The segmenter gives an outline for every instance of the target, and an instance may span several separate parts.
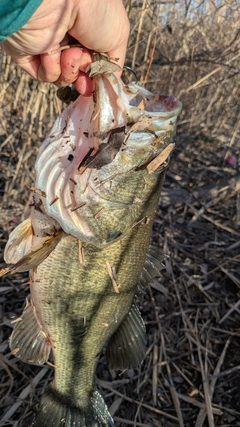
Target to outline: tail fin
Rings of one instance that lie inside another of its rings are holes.
[[[31,427],[116,427],[102,397],[99,392],[95,390],[93,393],[87,408],[80,408],[72,406],[67,399],[57,393],[50,387],[42,396],[39,409],[35,417]]]

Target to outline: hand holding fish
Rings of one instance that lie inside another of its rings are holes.
[[[96,0],[71,0],[67,2],[63,0],[44,0],[26,24],[2,43],[4,50],[29,74],[34,78],[41,81],[52,82],[59,86],[65,86],[74,82],[77,89],[82,95],[90,96],[92,89],[91,80],[84,72],[92,60],[89,50],[100,52],[106,52],[110,57],[118,59],[117,63],[122,67],[124,63],[129,31],[129,22],[121,0],[107,0],[103,2]],[[58,49],[63,45],[72,44],[74,40],[88,49],[81,49],[77,47],[65,50]],[[48,53],[56,50],[54,54]]]

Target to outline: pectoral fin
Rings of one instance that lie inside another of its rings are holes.
[[[40,323],[38,322],[34,306],[30,302],[25,308],[21,316],[17,321],[14,327],[14,329],[11,335],[9,345],[11,350],[14,355],[18,357],[22,360],[29,363],[33,363],[44,364],[48,360],[51,349],[51,344]]]
[[[128,314],[118,329],[112,337],[107,347],[105,357],[110,370],[117,369],[125,369],[137,367],[142,361],[145,355],[146,343],[146,332],[144,323],[140,313],[135,304],[133,304]]]
[[[4,259],[7,264],[13,263],[17,263],[26,253],[30,251],[33,243],[32,238],[33,240],[33,234],[31,222],[30,217],[20,224],[10,233],[9,238],[4,251]]]
[[[21,272],[28,271],[36,267],[47,258],[47,257],[53,250],[61,239],[63,232],[59,232],[54,235],[49,236],[42,238],[39,243],[32,247],[32,250],[22,257],[16,264],[12,264],[1,270],[0,271],[0,277],[5,275],[9,273]]]

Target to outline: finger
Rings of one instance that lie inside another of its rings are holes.
[[[59,86],[65,86],[71,83],[77,79],[79,73],[79,69],[81,64],[81,59],[83,55],[83,51],[79,48],[69,48],[71,49],[64,50],[62,51],[61,56],[61,73],[59,77],[55,83]]]
[[[83,72],[79,72],[79,75],[74,84],[78,92],[82,95],[86,97],[88,97],[92,96],[93,86],[92,80],[90,78],[87,74]]]
[[[35,55],[33,56],[14,56],[12,57],[15,63],[18,65],[32,77],[35,79],[39,78],[38,77],[38,71],[41,64],[41,60],[39,55]]]
[[[50,56],[47,52],[41,55],[23,56],[14,56],[12,57],[15,62],[34,79],[46,82],[53,82],[58,79],[61,73],[60,60],[61,52],[58,52]],[[57,49],[60,46],[58,45],[51,50]]]
[[[81,0],[78,4],[76,19],[73,26],[68,31],[72,36],[86,47],[95,51],[106,53],[113,57],[119,58],[118,64],[123,67],[124,63],[129,32],[129,22],[122,0],[107,1],[91,0],[91,6],[95,13],[93,15],[86,12],[89,7],[89,0]]]
[[[41,64],[40,65],[38,71],[37,79],[41,81],[48,82],[54,82],[58,79],[61,74],[61,51],[57,51],[57,52],[49,54],[50,53],[44,53],[40,55]],[[51,50],[52,51],[58,50],[60,46],[59,44],[54,46]]]
[[[72,48],[62,51],[61,58],[61,75],[55,83],[58,86],[65,86],[69,84],[74,82],[77,89],[82,95],[87,96],[91,96],[92,92],[92,82],[90,78],[84,73],[88,66],[92,61],[90,52],[86,49],[75,48]]]
[[[108,52],[109,59],[115,62],[123,69],[125,58],[126,50],[125,46],[120,46],[118,49],[112,50]],[[114,73],[118,79],[119,78],[120,78],[122,73],[122,70]]]

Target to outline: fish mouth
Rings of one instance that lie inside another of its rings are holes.
[[[175,133],[177,116],[181,110],[181,104],[176,97],[154,94],[136,84],[126,86],[113,75],[95,76],[95,92],[94,97],[88,99],[81,97],[68,107],[57,120],[52,131],[41,147],[36,163],[36,188],[40,189],[46,196],[42,198],[46,213],[57,221],[65,232],[74,236],[81,240],[103,246],[109,243],[108,235],[111,235],[112,225],[103,232],[103,216],[109,215],[110,221],[115,222],[114,215],[122,217],[132,203],[134,188],[131,193],[118,195],[119,189],[128,178],[130,174],[137,171],[157,156],[172,140]],[[130,220],[130,224],[127,220],[125,229],[138,220],[139,212]],[[120,235],[116,231],[115,236]]]
[[[154,112],[161,114],[165,117],[169,117],[180,113],[182,107],[176,97],[172,96],[162,95],[155,95],[150,98],[151,97],[147,97],[146,108],[147,111]]]
[[[136,107],[142,111],[142,114],[154,116],[168,118],[173,116],[177,116],[181,112],[182,106],[181,102],[177,98],[173,96],[165,95],[154,94],[136,84],[128,86],[130,93],[137,89],[137,92],[135,96],[131,98],[129,102],[131,106]],[[142,109],[141,106],[145,107]]]

